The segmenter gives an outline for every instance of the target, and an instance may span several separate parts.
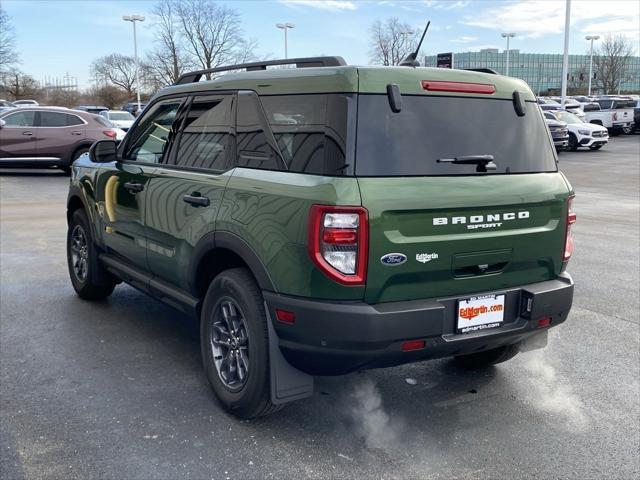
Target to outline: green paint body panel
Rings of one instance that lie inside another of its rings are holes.
[[[286,172],[264,171],[240,168],[235,170],[226,188],[224,201],[216,225],[216,230],[234,233],[247,242],[258,255],[268,271],[277,292],[297,296],[342,300],[361,300],[364,295],[364,286],[346,287],[331,280],[314,266],[307,251],[308,237],[308,214],[312,204],[339,205],[361,205],[357,179],[350,177],[326,177]]]
[[[565,237],[566,200],[569,193],[564,177],[559,173],[538,173],[540,174],[439,177],[359,178],[363,206],[368,209],[370,225],[369,261],[365,301],[373,303],[462,295],[554,279],[561,271]],[[486,221],[471,223],[472,217],[515,212],[516,220],[503,220],[499,227],[468,230],[467,226],[487,223]],[[384,266],[379,259],[387,253],[401,253],[407,256],[407,263],[395,266]],[[479,265],[489,265],[488,273],[480,274],[473,269]],[[448,225],[434,225],[433,218],[449,218]],[[451,224],[452,217],[465,217],[466,224]],[[417,260],[419,254],[433,255],[431,259],[423,263]],[[528,212],[528,218],[517,219],[518,212]]]

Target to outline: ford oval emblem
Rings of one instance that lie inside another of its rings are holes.
[[[382,256],[380,260],[382,264],[389,266],[394,266],[404,264],[407,260],[407,256],[401,253],[390,253]]]

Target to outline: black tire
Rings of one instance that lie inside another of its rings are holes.
[[[102,300],[108,297],[113,291],[117,283],[101,266],[98,259],[98,252],[93,241],[87,215],[83,209],[79,209],[73,212],[69,224],[67,236],[67,260],[70,278],[74,289],[81,298],[88,300]]]
[[[568,150],[573,151],[577,151],[578,147],[577,137],[574,134],[570,133],[569,135],[569,139]]]
[[[270,374],[268,330],[263,298],[260,290],[249,270],[245,268],[233,268],[220,273],[211,283],[205,297],[201,315],[201,351],[204,365],[208,378],[213,390],[223,407],[230,413],[244,419],[268,415],[278,410],[281,406],[272,404],[270,393]]]
[[[596,146],[591,146],[589,147],[590,149],[595,151],[601,149],[603,145],[594,145]]]
[[[455,356],[454,359],[456,365],[461,368],[472,370],[482,369],[494,365],[504,362],[512,358],[519,353],[519,344],[513,344],[471,354]]]
[[[75,161],[82,155],[90,151],[90,147],[79,147],[73,154],[71,158],[70,164],[71,164]],[[71,166],[67,167],[70,168],[70,167]]]

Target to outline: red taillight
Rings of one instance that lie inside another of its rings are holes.
[[[430,91],[455,92],[464,93],[489,94],[495,93],[496,89],[493,84],[486,84],[462,82],[438,81],[423,80],[421,83],[423,89]]]
[[[352,207],[313,205],[310,210],[309,221],[308,244],[309,255],[317,267],[330,278],[342,284],[349,285],[364,285],[366,275],[368,248],[368,217],[367,210],[361,207]]]
[[[543,328],[549,326],[551,323],[551,318],[545,318],[538,320],[538,324],[537,322],[538,328]]]
[[[275,310],[277,320],[278,320],[285,323],[291,324],[295,323],[295,314],[292,312],[287,311],[279,309]]]
[[[576,214],[572,210],[572,203],[574,196],[568,197],[566,228],[565,248],[564,250],[563,261],[568,262],[571,257],[573,251],[574,243],[573,245],[572,225],[576,222],[577,218]]]
[[[406,351],[404,352],[410,351],[417,350],[425,348],[426,344],[426,340],[414,340],[412,341],[407,341],[402,344],[402,351]]]
[[[116,132],[113,130],[107,130],[103,131],[103,134],[110,138],[115,140],[117,136]]]

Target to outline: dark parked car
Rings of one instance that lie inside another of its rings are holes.
[[[94,141],[102,139],[116,139],[116,130],[102,118],[91,113],[63,108],[43,107],[29,107],[25,106],[0,112],[0,167],[46,167],[55,166],[69,172],[71,163],[81,155],[87,152]]]
[[[104,106],[96,105],[80,105],[74,108],[78,110],[96,114],[99,114],[100,112],[108,110],[108,107]]]
[[[569,144],[569,137],[567,124],[556,120],[552,120],[548,118],[544,118],[550,131],[557,151],[562,151],[567,149]]]
[[[135,116],[137,116],[141,111],[145,109],[147,102],[141,102],[140,105],[140,110],[138,113],[138,103],[136,102],[129,102],[124,105],[122,109],[130,113]]]

